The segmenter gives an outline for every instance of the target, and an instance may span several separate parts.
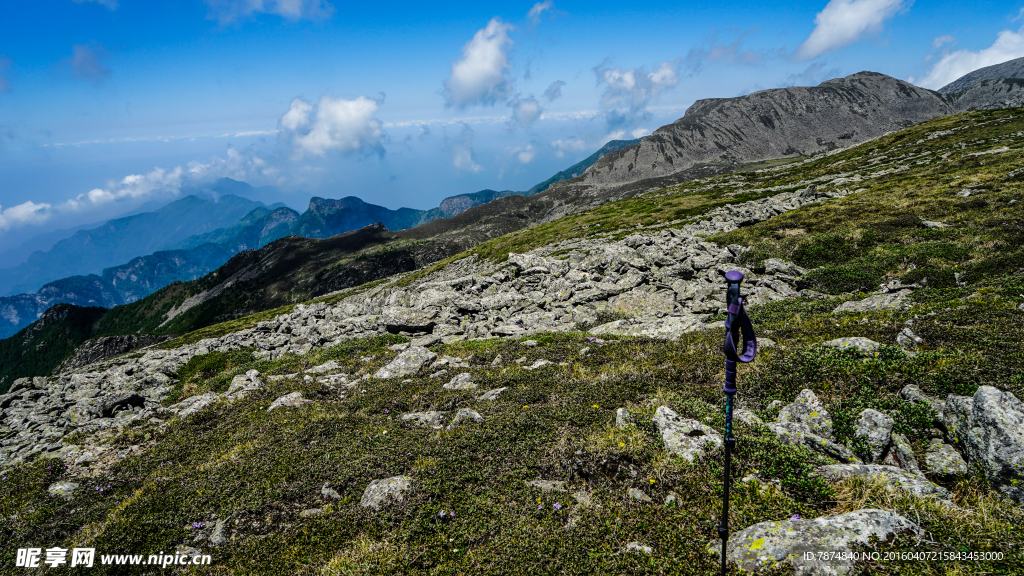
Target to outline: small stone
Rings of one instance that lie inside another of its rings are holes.
[[[735,420],[740,422],[749,426],[760,426],[764,425],[763,420],[751,411],[744,409],[735,409],[733,415]]]
[[[896,338],[897,344],[904,349],[912,350],[924,343],[923,339],[918,336],[908,327],[904,327],[900,333]]]
[[[777,418],[777,422],[821,437],[832,442],[834,438],[832,428],[832,419],[824,405],[810,389],[803,389],[794,402],[784,407]]]
[[[278,398],[267,408],[267,412],[280,408],[291,408],[304,406],[310,402],[302,397],[302,392],[294,392]]]
[[[678,495],[674,492],[669,492],[666,496],[664,500],[664,505],[675,505],[678,498]]]
[[[525,368],[527,370],[535,370],[552,364],[552,362],[545,359],[541,359],[536,361],[531,365]]]
[[[535,340],[525,340],[527,341],[522,341],[521,344],[526,347],[534,347],[538,346],[538,342]]]
[[[401,421],[415,425],[430,426],[436,429],[443,428],[443,420],[447,412],[443,411],[427,411],[423,412],[406,413],[401,416]]]
[[[226,523],[224,519],[218,519],[216,523],[213,531],[209,538],[210,545],[219,546],[225,543],[228,539],[224,534],[224,530]]]
[[[947,228],[948,224],[943,223],[939,222],[929,221],[921,221],[921,224],[928,228],[933,229],[938,229]]]
[[[330,481],[325,482],[321,489],[321,495],[326,498],[339,499],[342,497],[336,490],[330,488]]]
[[[617,428],[623,429],[634,424],[631,416],[627,409],[623,408],[618,408],[616,411],[616,417],[615,424]]]
[[[639,489],[635,488],[629,488],[628,493],[629,497],[633,500],[639,502],[649,503],[653,501],[646,493]]]
[[[492,401],[497,399],[499,395],[508,390],[508,386],[496,389],[490,390],[481,395],[478,399],[482,401]]]
[[[503,364],[503,359],[501,354],[497,354],[491,364],[492,367],[497,367]]]
[[[526,484],[532,487],[541,489],[544,492],[566,492],[565,481],[543,480],[534,480],[532,481],[526,481]]]
[[[361,507],[377,510],[389,502],[400,502],[405,499],[405,495],[412,491],[412,479],[407,476],[395,476],[371,481],[365,490],[360,502]]]
[[[319,508],[315,508],[311,509],[307,509],[300,512],[300,517],[306,518],[315,517],[319,516],[323,514],[323,510]]]
[[[653,553],[653,548],[649,546],[643,545],[637,542],[629,542],[625,548],[625,552],[632,553],[641,553],[649,555]]]
[[[919,466],[911,446],[907,438],[898,433],[892,433],[892,445],[882,464],[896,466],[911,473],[920,474]]]
[[[450,430],[464,423],[469,423],[484,424],[484,418],[477,412],[471,409],[465,408],[460,408],[447,428]]]
[[[855,349],[863,356],[872,357],[876,355],[881,345],[877,342],[863,337],[846,337],[832,340],[823,343],[823,345],[843,350],[848,349]]]
[[[448,383],[443,386],[444,389],[457,390],[469,390],[476,389],[478,385],[472,382],[472,377],[470,373],[460,373],[451,379]]]
[[[47,490],[50,495],[70,500],[73,494],[80,486],[79,484],[72,482],[65,481],[63,482],[58,482],[50,485]]]

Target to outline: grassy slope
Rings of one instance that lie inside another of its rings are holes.
[[[63,478],[63,470],[44,461],[14,469],[0,485],[0,555],[28,545],[91,545],[105,551],[156,552],[210,533],[190,525],[227,517],[234,541],[214,551],[214,573],[225,574],[610,574],[629,573],[706,574],[715,572],[715,559],[702,551],[715,532],[720,497],[720,452],[689,465],[667,456],[649,419],[658,404],[722,428],[720,333],[693,333],[676,342],[617,339],[599,347],[583,333],[534,336],[542,345],[530,349],[511,339],[468,342],[441,347],[438,352],[468,358],[481,390],[507,386],[510,390],[493,404],[477,401],[475,393],[445,390],[429,376],[368,382],[345,398],[302,379],[278,381],[240,403],[216,406],[159,432],[147,427],[126,431],[111,442],[153,446],[89,482],[80,498],[67,503],[45,496],[46,485]],[[801,388],[810,387],[828,404],[840,440],[849,440],[857,413],[868,405],[890,414],[921,456],[928,439],[928,411],[899,401],[895,394],[909,382],[933,394],[970,394],[981,384],[996,385],[1024,398],[1021,304],[1022,184],[1006,175],[1021,165],[1023,137],[1004,137],[1024,130],[1024,110],[1010,110],[940,119],[833,156],[773,171],[716,178],[628,201],[496,240],[474,250],[491,257],[593,232],[592,223],[615,235],[670,220],[687,220],[741,188],[791,187],[826,174],[859,172],[861,192],[714,238],[754,246],[757,257],[784,256],[831,271],[809,275],[808,282],[826,292],[889,276],[928,281],[912,310],[833,314],[832,308],[857,294],[776,302],[751,311],[758,331],[781,343],[740,368],[740,398],[766,418],[770,400],[790,401]],[[950,484],[958,507],[949,509],[858,482],[827,485],[809,475],[815,456],[777,442],[767,430],[739,426],[737,478],[754,471],[780,481],[781,489],[738,485],[732,499],[732,528],[798,515],[811,517],[871,506],[894,509],[921,523],[929,534],[922,542],[901,537],[877,550],[1003,551],[1003,562],[882,562],[860,565],[865,574],[1008,574],[1024,572],[1024,508],[999,501],[976,475]],[[231,376],[251,368],[284,374],[334,358],[350,373],[372,372],[392,358],[389,337],[348,343],[299,358],[257,363],[242,352],[196,358],[179,373],[181,396],[225,388]],[[865,360],[818,345],[840,336],[864,336],[888,344],[911,318],[925,345],[915,357],[886,346],[876,358]],[[413,476],[417,490],[406,503],[373,515],[357,506],[368,481],[399,474]],[[447,431],[402,427],[398,416],[406,411],[477,409],[487,424]],[[523,482],[539,478],[569,481],[574,489],[589,489],[600,508],[585,508],[568,494],[540,493]],[[274,398],[298,390],[314,402],[299,411],[264,411]],[[617,406],[630,407],[640,426],[623,431],[611,426]],[[925,154],[908,170],[874,176],[897,156]],[[513,359],[551,359],[557,365],[526,372]],[[654,547],[652,557],[619,552],[631,540]],[[629,487],[643,488],[656,502],[636,505],[625,494]],[[322,499],[319,489],[326,480],[343,496],[338,502]],[[932,231],[913,219],[949,221],[953,227]],[[955,128],[964,130],[928,141],[926,133]],[[300,510],[322,507],[323,516],[303,519]],[[960,188],[981,184],[968,199],[954,195]],[[669,491],[679,494],[676,507],[660,504]],[[966,156],[1008,145],[1007,153]],[[507,361],[501,368],[489,365],[498,353]]]

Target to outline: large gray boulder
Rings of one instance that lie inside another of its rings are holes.
[[[914,474],[896,467],[884,465],[864,464],[842,464],[817,467],[816,472],[820,477],[831,480],[838,480],[854,478],[883,481],[889,489],[900,489],[919,497],[933,497],[948,500],[950,496],[948,490],[933,483],[920,474]]]
[[[282,408],[296,408],[304,406],[312,401],[303,398],[301,392],[296,391],[275,399],[267,409],[267,412]]]
[[[861,312],[892,309],[898,309],[907,307],[907,297],[913,292],[907,288],[898,292],[873,295],[858,301],[847,301],[837,307],[834,311],[835,313],[846,312]]]
[[[919,532],[919,528],[909,520],[893,512],[875,509],[864,509],[839,515],[806,520],[773,521],[756,524],[733,534],[728,541],[726,551],[727,560],[738,565],[742,571],[751,572],[787,563],[793,566],[797,576],[823,575],[838,576],[849,574],[854,570],[853,552],[857,546],[870,544],[873,537],[882,542],[889,542],[900,532]],[[721,540],[709,543],[708,552],[721,553]],[[822,552],[830,552],[830,558],[821,557]]]
[[[387,330],[392,333],[407,332],[411,333],[422,332],[430,332],[436,324],[437,312],[403,307],[386,307],[381,314],[381,320]]]
[[[361,507],[377,510],[389,503],[403,501],[408,493],[412,491],[412,479],[407,476],[395,476],[371,481],[365,490],[360,502]]]
[[[978,464],[983,468],[991,484],[1005,495],[1019,502],[1024,501],[1024,404],[1014,394],[988,386],[981,386],[972,397],[949,395],[942,411],[948,437],[972,464]]]
[[[672,454],[680,456],[688,461],[692,462],[696,456],[706,451],[723,445],[722,437],[713,429],[694,420],[681,418],[673,411],[665,406],[661,406],[656,411],[653,421],[661,435],[667,451]]]
[[[870,451],[869,457],[871,462],[876,462],[883,458],[892,440],[892,432],[894,425],[894,420],[887,415],[869,408],[862,411],[855,427],[855,437],[864,439]]]
[[[385,378],[409,376],[418,372],[437,357],[437,354],[424,347],[418,346],[411,346],[402,352],[391,362],[376,372],[374,378]]]
[[[925,455],[925,460],[928,470],[940,478],[949,480],[968,474],[968,466],[961,456],[953,446],[944,443],[939,439],[933,439]]]
[[[806,431],[799,426],[775,423],[768,423],[768,428],[777,435],[782,442],[792,445],[803,446],[811,450],[841,463],[860,463],[860,459],[848,448],[831,440]]]
[[[872,357],[876,355],[881,345],[877,342],[863,337],[844,337],[824,342],[823,345],[843,350],[849,349],[858,351],[863,356]]]
[[[892,445],[882,464],[895,466],[912,473],[916,474],[920,473],[919,465],[909,441],[906,437],[898,433],[892,433]]]

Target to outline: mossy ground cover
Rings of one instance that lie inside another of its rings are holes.
[[[501,338],[438,346],[436,352],[468,359],[478,391],[444,390],[446,378],[368,379],[343,394],[301,376],[301,370],[333,359],[350,375],[371,374],[393,357],[394,336],[352,341],[304,356],[259,362],[244,352],[201,356],[182,368],[175,397],[224,388],[233,376],[254,368],[266,375],[299,373],[233,404],[221,403],[162,428],[148,425],[125,431],[113,444],[143,443],[148,449],[83,482],[84,488],[71,502],[47,495],[46,486],[69,477],[64,467],[44,459],[14,468],[0,483],[0,560],[7,568],[19,546],[86,545],[108,552],[156,553],[184,544],[212,550],[216,574],[712,574],[718,563],[704,548],[715,536],[721,496],[721,451],[687,462],[668,455],[650,419],[660,404],[721,430],[724,425],[719,331],[688,334],[675,342],[613,338],[601,344],[584,332],[534,335],[537,348]],[[829,407],[839,440],[850,441],[856,416],[866,406],[888,413],[921,457],[931,429],[929,408],[900,401],[896,393],[909,382],[936,396],[973,393],[979,385],[993,385],[1024,398],[1021,256],[1021,182],[1011,175],[1021,163],[1017,132],[1024,132],[1024,112],[1014,110],[966,114],[927,123],[826,158],[690,183],[643,197],[608,207],[481,248],[480,255],[493,257],[599,231],[617,234],[706,210],[744,190],[791,189],[841,176],[861,190],[845,198],[816,204],[711,239],[750,246],[749,266],[769,257],[785,257],[815,270],[804,281],[827,297],[778,301],[750,310],[759,333],[779,342],[740,370],[740,403],[769,420],[771,400],[789,403],[802,388],[811,388]],[[892,509],[923,526],[925,534],[871,546],[879,551],[1004,552],[1003,561],[946,563],[918,561],[861,563],[862,574],[1024,574],[1024,508],[999,499],[977,472],[948,484],[956,506],[948,507],[861,482],[826,483],[810,474],[820,459],[804,449],[781,444],[767,428],[739,426],[735,478],[755,472],[778,486],[736,483],[731,505],[733,529],[798,515],[810,518],[868,507]],[[834,314],[834,307],[892,278],[921,283],[910,309]],[[402,474],[413,477],[415,489],[407,501],[374,513],[358,506],[369,481]],[[462,408],[476,409],[487,421],[449,431],[405,426],[401,413]],[[872,359],[824,347],[821,342],[844,336],[865,336],[885,345]],[[525,483],[534,479],[561,480],[592,495],[587,507],[568,493],[538,491]],[[908,323],[925,342],[913,356],[895,347],[895,337]],[[274,398],[299,390],[311,402],[302,408],[265,411]],[[227,520],[228,543],[213,549],[202,540],[218,517]],[[618,406],[633,412],[637,426],[619,430],[612,425]],[[476,399],[482,390],[509,388],[493,403]],[[651,556],[623,551],[633,540],[653,548]],[[628,488],[644,489],[653,503],[632,502]],[[555,363],[532,372],[523,367],[542,357]],[[338,501],[321,496],[325,481],[342,496]],[[1010,151],[970,157],[1008,144]],[[302,517],[300,511],[321,508],[320,516]],[[947,228],[927,228],[925,220],[947,223]],[[674,505],[662,504],[669,491],[678,495]],[[119,573],[99,566],[89,573]]]

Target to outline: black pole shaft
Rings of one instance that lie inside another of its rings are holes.
[[[729,501],[731,477],[731,453],[734,442],[732,431],[733,399],[733,393],[727,393],[726,416],[725,459],[724,472],[722,518],[718,529],[720,538],[722,542],[721,563],[721,575],[726,575],[726,551],[728,535]],[[727,375],[731,371],[735,374],[735,362],[727,360]]]

